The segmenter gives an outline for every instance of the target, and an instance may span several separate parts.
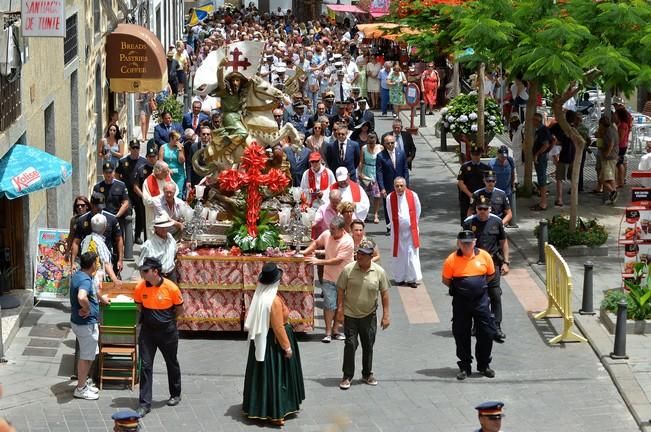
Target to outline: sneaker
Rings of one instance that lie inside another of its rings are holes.
[[[75,389],[73,395],[74,398],[89,400],[97,400],[99,397],[98,393],[96,393],[92,391],[86,385],[81,389],[80,390],[77,386]]]
[[[456,379],[462,381],[460,380],[465,380],[467,377],[471,375],[470,371],[462,370],[456,375]]]
[[[332,337],[330,335],[326,335],[322,340],[323,343],[330,343],[332,341]]]
[[[345,336],[345,335],[338,333],[339,334],[335,334],[334,338],[336,339],[334,340],[342,341],[346,339]]]
[[[339,386],[339,388],[343,390],[347,390],[350,388],[351,384],[351,380],[348,378],[344,377],[340,383]]]
[[[96,387],[93,382],[92,379],[88,378],[86,382],[86,387],[91,391],[95,393],[99,393],[99,388]]]
[[[489,367],[487,367],[487,368],[479,370],[479,373],[486,377],[490,378],[494,378],[495,376],[495,371],[493,370]]]
[[[376,386],[378,383],[377,379],[375,378],[373,374],[370,374],[370,375],[362,379],[362,381],[366,384],[373,386]]]
[[[609,198],[610,202],[611,200],[611,204],[614,204],[616,201],[618,196],[618,192],[619,191],[615,190],[611,192],[610,191]]]
[[[151,410],[151,408],[146,406],[140,406],[136,411],[140,418],[144,418]]]

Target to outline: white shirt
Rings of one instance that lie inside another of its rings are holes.
[[[338,188],[341,192],[342,198],[342,202],[345,201],[351,202],[355,204],[355,217],[363,221],[366,220],[370,207],[370,202],[368,196],[363,188],[359,184],[360,190],[360,201],[355,203],[352,197],[352,192],[350,186],[343,188]],[[329,206],[329,193],[333,185],[328,188],[328,191],[323,193],[323,198],[324,204],[322,205]],[[348,181],[352,183],[351,179]]]
[[[641,157],[638,167],[638,171],[651,171],[651,153],[647,153]],[[640,181],[644,187],[651,187],[651,178],[639,178]]]
[[[156,234],[151,235],[148,239],[142,246],[139,258],[138,266],[142,266],[146,257],[151,257],[159,259],[161,263],[163,273],[169,273],[173,271],[175,267],[176,242],[170,233],[167,233],[167,237],[163,239]]]

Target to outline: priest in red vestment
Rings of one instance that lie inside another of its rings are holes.
[[[387,196],[386,206],[391,228],[391,236],[392,258],[391,267],[393,279],[397,285],[405,285],[414,288],[418,286],[418,281],[422,279],[422,275],[419,257],[420,244],[418,223],[421,211],[421,205],[417,194],[406,187],[406,180],[402,177],[396,177],[394,181],[394,191]]]

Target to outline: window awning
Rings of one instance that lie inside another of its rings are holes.
[[[339,5],[335,4],[331,5],[330,4],[326,6],[328,7],[327,8],[334,12],[342,12],[366,14],[367,12],[354,5]]]
[[[370,15],[375,18],[376,18],[389,15],[389,12],[385,12],[384,11],[380,12],[370,12]]]
[[[130,93],[149,92],[158,92],[164,89],[168,80],[166,55],[162,45],[156,35],[146,28],[135,24],[119,24],[115,30],[107,36],[106,45],[106,69],[110,87],[113,92],[126,92]]]
[[[4,196],[9,199],[14,199],[33,192],[58,186],[66,182],[72,176],[72,165],[68,162],[37,148],[31,147],[26,145],[16,144],[0,159],[0,197]]]

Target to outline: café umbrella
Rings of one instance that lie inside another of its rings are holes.
[[[66,182],[72,176],[72,165],[68,162],[39,149],[25,145],[15,144],[0,160],[0,197],[4,196],[10,200],[41,190],[56,187]]]

